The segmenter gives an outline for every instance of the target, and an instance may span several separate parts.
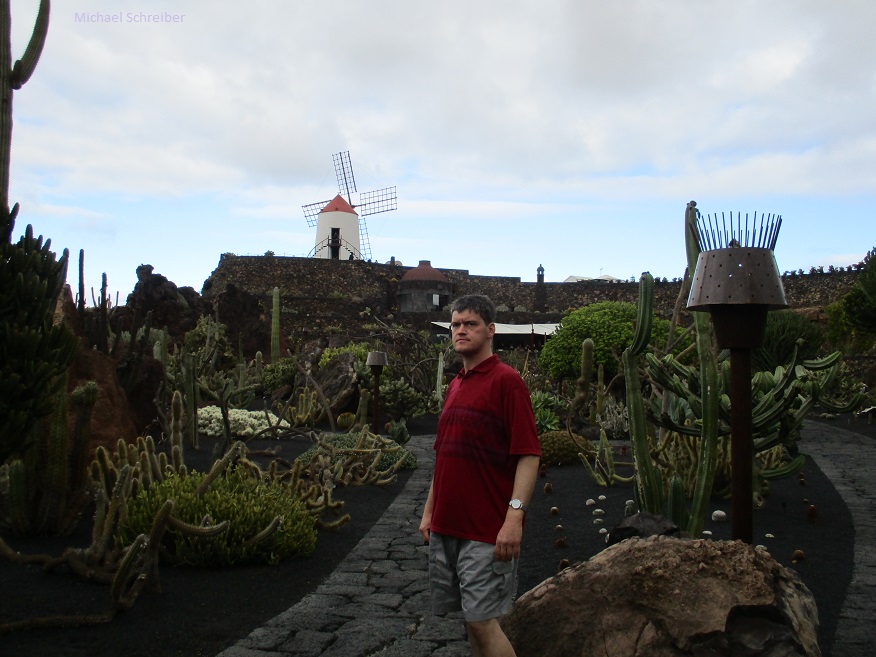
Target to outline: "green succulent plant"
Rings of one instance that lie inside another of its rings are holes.
[[[311,555],[316,545],[316,517],[310,514],[292,489],[278,482],[270,482],[254,477],[244,464],[235,464],[214,480],[203,494],[198,492],[206,477],[203,473],[191,472],[185,478],[171,474],[134,497],[128,502],[126,517],[120,524],[116,537],[118,545],[128,545],[139,535],[149,533],[156,516],[167,500],[173,500],[173,515],[178,523],[172,523],[164,536],[164,553],[175,562],[186,565],[207,567],[226,566],[256,561],[274,564],[284,559]],[[184,532],[174,526],[179,523],[187,524]]]

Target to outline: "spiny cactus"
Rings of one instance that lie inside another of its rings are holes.
[[[411,436],[404,417],[398,420],[390,420],[386,425],[386,429],[389,436],[396,443],[401,446],[403,446],[410,440]]]
[[[618,483],[628,483],[636,481],[635,475],[625,476],[619,475],[616,468],[617,464],[605,430],[600,430],[600,440],[597,448],[580,452],[578,456],[593,480],[599,485],[605,487],[612,486]],[[592,457],[593,463],[589,462]],[[632,465],[627,463],[621,465]]]
[[[17,536],[50,535],[67,535],[72,531],[87,501],[86,479],[88,450],[87,426],[96,397],[97,385],[92,382],[74,391],[73,398],[77,406],[77,416],[71,441],[67,423],[67,392],[56,395],[54,412],[39,424],[35,433],[38,437],[33,447],[21,458],[13,459],[0,467],[0,481],[6,482],[0,487],[0,524]]]
[[[53,325],[52,319],[58,297],[65,283],[69,254],[66,249],[59,260],[50,249],[51,241],[35,238],[32,227],[28,226],[23,237],[14,245],[11,240],[19,207],[17,203],[10,209],[9,188],[13,118],[13,93],[24,85],[32,76],[44,46],[49,24],[50,4],[48,0],[41,0],[32,35],[20,60],[12,64],[11,43],[11,9],[8,0],[0,5],[0,138],[0,264],[0,368],[0,465],[14,454],[20,454],[30,443],[32,431],[40,419],[51,414],[54,394],[61,389],[62,382],[59,377],[72,361],[78,341],[65,325]]]
[[[325,410],[318,397],[317,391],[305,386],[298,394],[296,405],[286,404],[280,409],[283,419],[287,421],[292,427],[303,426],[314,426],[320,422],[325,416]]]
[[[583,420],[590,419],[590,414],[591,389],[593,369],[593,354],[594,344],[592,339],[588,337],[582,341],[581,363],[580,366],[579,376],[576,380],[576,393],[571,405],[570,410],[571,414]]]
[[[279,361],[281,356],[280,351],[280,291],[278,287],[274,287],[272,294],[271,334],[271,363],[276,365]]]
[[[316,444],[296,459],[313,476],[323,479],[325,470],[331,472],[332,483],[336,485],[385,485],[394,481],[396,477],[395,473],[402,468],[416,467],[416,460],[410,452],[392,440],[373,433],[365,426],[356,434],[322,434]]]
[[[622,356],[630,423],[630,439],[633,452],[637,495],[642,509],[657,514],[662,513],[664,505],[664,493],[662,477],[652,461],[652,443],[645,415],[638,364],[638,357],[644,352],[650,337],[654,281],[650,273],[644,272],[640,279],[640,289],[636,328],[632,344],[623,352]]]
[[[8,198],[11,155],[13,97],[13,92],[20,89],[32,76],[44,47],[48,30],[50,11],[50,0],[41,0],[39,6],[33,32],[21,59],[12,64],[11,43],[11,16],[10,1],[6,0],[0,7],[0,92],[2,99],[0,106],[0,211],[10,215]],[[3,235],[7,240],[9,235]]]
[[[631,444],[633,449],[638,501],[641,509],[657,514],[674,513],[672,520],[685,527],[692,536],[701,532],[711,496],[717,461],[719,393],[717,366],[712,344],[712,330],[709,315],[703,312],[693,312],[699,363],[701,412],[699,460],[697,464],[690,513],[676,500],[679,493],[684,483],[674,476],[667,482],[654,459],[657,449],[655,432],[650,430],[641,389],[638,356],[644,353],[650,338],[651,308],[653,301],[653,279],[646,271],[641,278],[636,332],[632,345],[622,353],[629,415]],[[687,275],[694,271],[699,251],[697,235],[697,211],[695,202],[690,202],[685,211],[685,236],[688,265]],[[672,503],[667,506],[667,495],[671,496]]]
[[[352,429],[356,419],[356,414],[346,411],[339,414],[336,420],[337,428],[342,431],[346,431]]]

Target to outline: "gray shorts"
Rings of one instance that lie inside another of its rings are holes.
[[[475,622],[501,617],[509,611],[515,597],[517,585],[517,559],[505,562],[496,560],[494,554],[495,545],[432,533],[430,537],[429,558],[429,568],[432,608],[433,614],[440,615],[462,610],[464,621]]]

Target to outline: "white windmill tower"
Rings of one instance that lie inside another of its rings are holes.
[[[378,213],[397,209],[396,187],[386,188],[370,192],[360,193],[359,204],[353,205],[351,193],[357,191],[349,154],[349,151],[333,154],[334,165],[338,183],[339,193],[333,200],[302,205],[305,217],[310,227],[317,227],[315,246],[309,255],[313,257],[329,259],[356,259],[367,260],[371,258],[370,242],[364,217]]]

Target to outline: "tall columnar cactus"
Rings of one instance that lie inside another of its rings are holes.
[[[638,364],[638,358],[645,350],[650,340],[654,286],[653,276],[646,272],[641,275],[636,329],[632,343],[622,354],[626,392],[626,401],[629,413],[630,427],[630,437],[634,459],[637,495],[642,509],[657,514],[663,513],[664,495],[662,478],[659,470],[654,466],[651,453],[652,447],[645,415]]]
[[[271,363],[275,365],[279,362],[280,358],[280,292],[278,287],[274,287],[272,295],[271,335]]]
[[[197,375],[194,358],[191,354],[183,353],[181,371],[181,383],[183,387],[183,392],[186,405],[186,413],[188,424],[188,428],[189,446],[195,449],[199,448],[197,415],[199,396],[199,390],[197,380]]]
[[[21,60],[12,65],[10,37],[11,23],[9,1],[0,6],[0,174],[0,463],[25,449],[30,442],[31,434],[39,420],[52,412],[52,397],[60,388],[60,376],[72,361],[78,341],[66,327],[52,324],[55,305],[65,282],[68,257],[67,250],[59,260],[50,249],[50,240],[35,237],[30,225],[16,245],[11,240],[19,205],[9,208],[9,178],[12,126],[12,93],[30,79],[42,51],[48,26],[49,1],[43,0],[40,4],[34,31]]]
[[[638,371],[638,356],[644,352],[650,338],[651,305],[653,301],[653,278],[646,272],[641,279],[636,333],[633,343],[623,354],[627,400],[630,419],[630,433],[633,450],[640,506],[647,511],[671,516],[674,521],[685,527],[689,534],[697,535],[701,533],[711,497],[717,463],[718,444],[719,386],[716,358],[712,345],[712,328],[708,313],[694,312],[696,343],[700,363],[701,409],[700,449],[693,498],[689,515],[680,500],[683,483],[680,477],[673,476],[667,484],[653,460],[653,451],[657,448],[651,442]],[[694,270],[699,253],[696,218],[698,213],[695,202],[690,202],[685,212],[685,234],[689,276]]]
[[[11,459],[9,463],[0,466],[0,479],[9,483],[0,490],[0,524],[19,536],[52,535],[68,535],[74,527],[87,501],[86,474],[89,448],[87,440],[87,426],[97,395],[97,386],[93,381],[75,390],[72,397],[78,411],[72,440],[70,440],[67,422],[67,393],[63,391],[55,396],[54,412],[38,424],[38,439],[22,458]]]
[[[582,341],[582,350],[579,376],[576,381],[576,393],[571,405],[571,414],[581,419],[587,418],[590,414],[588,408],[590,405],[590,394],[594,361],[593,356],[594,344],[592,339],[588,337]]]
[[[438,354],[437,361],[436,379],[435,390],[435,395],[436,407],[439,412],[443,408],[444,398],[444,383],[445,361],[445,353],[443,350]]]
[[[711,320],[707,312],[693,312],[696,335],[696,343],[700,365],[702,412],[701,442],[696,485],[692,502],[688,532],[695,536],[701,534],[712,491],[717,462],[719,393],[716,357],[713,347]],[[695,202],[691,201],[686,207],[685,216],[685,240],[687,259],[687,276],[693,277],[700,250],[699,245],[697,222],[698,211]]]
[[[49,0],[41,0],[32,35],[21,59],[12,64],[11,43],[11,16],[10,1],[6,0],[0,7],[0,93],[2,97],[0,104],[0,212],[3,212],[5,221],[14,221],[15,209],[10,212],[9,205],[9,185],[11,154],[13,97],[13,92],[21,88],[31,77],[42,53],[45,43],[49,24],[50,4]],[[9,236],[0,232],[8,241]]]

